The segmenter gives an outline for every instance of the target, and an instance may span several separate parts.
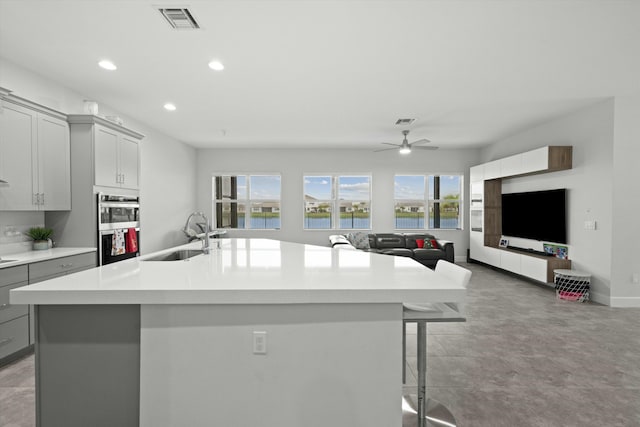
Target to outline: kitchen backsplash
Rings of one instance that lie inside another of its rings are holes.
[[[36,226],[44,226],[44,212],[12,211],[0,211],[0,255],[5,254],[22,252],[31,250],[32,245],[30,239],[23,234],[30,228]],[[52,237],[55,241],[55,236]]]

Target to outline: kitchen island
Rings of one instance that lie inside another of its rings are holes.
[[[401,426],[402,301],[464,303],[465,290],[411,259],[264,239],[224,239],[213,242],[210,253],[174,261],[154,261],[177,249],[199,249],[199,242],[13,290],[11,302],[36,305],[36,372],[37,416],[38,426],[138,426],[381,426]]]

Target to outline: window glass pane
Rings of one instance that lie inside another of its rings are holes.
[[[245,228],[245,203],[229,202],[216,202],[216,228],[238,228],[242,229]]]
[[[370,177],[364,176],[342,176],[338,178],[338,200],[370,200]]]
[[[440,199],[453,199],[460,200],[460,191],[461,187],[460,176],[442,175],[440,178]]]
[[[340,201],[339,206],[339,212],[340,220],[339,229],[370,229],[370,205],[369,201],[364,201],[360,202],[356,201],[353,202],[349,201]]]
[[[305,199],[330,200],[333,198],[332,185],[331,186],[332,178],[329,176],[304,176],[304,193]]]
[[[394,185],[394,198],[397,200],[425,200],[425,179],[424,175],[413,176],[403,175],[396,175]]]
[[[429,228],[452,229],[461,229],[459,210],[460,205],[459,201],[452,201],[434,202],[430,202],[429,207]]]
[[[307,200],[305,202],[305,206],[304,227],[307,229],[332,229],[332,205],[330,201]]]
[[[280,202],[251,202],[250,223],[250,229],[280,229]]]
[[[280,200],[280,182],[281,184],[280,176],[273,175],[255,176],[256,175],[250,177],[250,191],[251,193],[250,198],[253,200]]]
[[[244,176],[228,176],[220,176],[214,177],[214,196],[216,200],[229,200],[246,199],[246,181]]]
[[[395,229],[424,229],[425,225],[424,221],[425,215],[424,202],[412,201],[414,202],[408,201],[404,202],[396,202],[394,207],[395,211]]]

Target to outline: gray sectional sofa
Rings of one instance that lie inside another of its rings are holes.
[[[430,234],[424,233],[368,233],[356,232],[342,235],[333,235],[329,238],[332,246],[345,245],[339,248],[353,248],[365,251],[400,256],[410,257],[414,259],[427,267],[434,268],[438,260],[443,259],[453,263],[454,261],[454,249],[453,242],[439,239]]]

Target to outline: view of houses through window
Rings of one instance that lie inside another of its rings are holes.
[[[214,223],[216,228],[259,229],[280,229],[281,225],[281,175],[220,175],[213,177]]]
[[[462,229],[461,206],[461,200],[463,175],[395,175],[394,190],[395,229]]]
[[[401,230],[438,229],[462,229],[462,175],[394,175],[394,209],[395,229]],[[371,175],[318,174],[304,176],[304,230],[320,229],[371,229]],[[281,175],[214,175],[213,182],[214,227],[219,228],[258,229],[281,229]]]
[[[371,229],[371,224],[370,208],[371,204],[371,176],[358,175],[309,175],[304,177],[304,229]]]

